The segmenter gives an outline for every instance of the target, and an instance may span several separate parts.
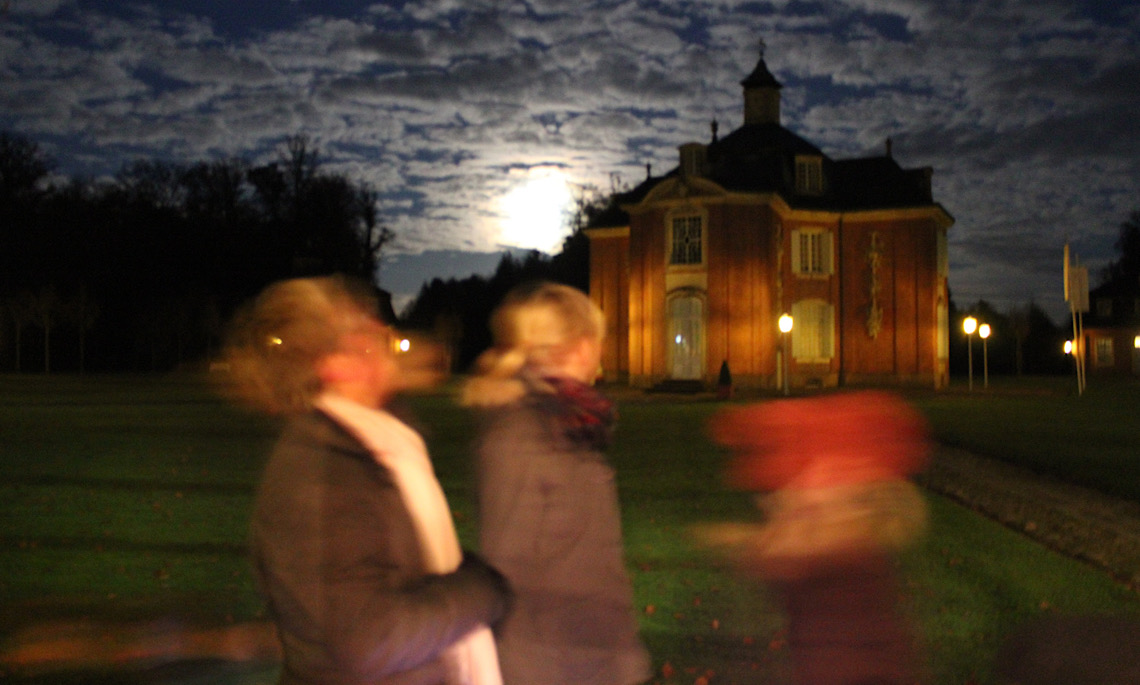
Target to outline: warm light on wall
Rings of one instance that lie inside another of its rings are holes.
[[[787,314],[784,314],[779,317],[778,322],[779,330],[783,333],[787,333],[791,331],[793,327],[793,319],[791,315]]]
[[[1073,342],[1070,340],[1065,340],[1063,348],[1065,354],[1073,354]]]

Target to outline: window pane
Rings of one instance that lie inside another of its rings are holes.
[[[1114,363],[1113,339],[1109,338],[1098,338],[1095,340],[1096,360],[1098,366],[1112,366]]]
[[[820,360],[829,359],[834,356],[834,318],[833,307],[828,303],[817,300],[796,302],[792,308],[794,323],[792,334],[792,350],[794,358],[804,360]]]
[[[672,239],[672,246],[670,264],[702,264],[702,226],[700,217],[681,217],[673,220]]]

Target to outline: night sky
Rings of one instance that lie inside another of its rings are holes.
[[[267,162],[287,136],[306,133],[320,150],[326,168],[372,184],[381,194],[381,215],[399,236],[379,277],[402,304],[426,278],[490,271],[503,247],[557,249],[575,187],[637,184],[649,163],[658,175],[676,165],[678,144],[708,141],[713,118],[724,136],[742,123],[741,81],[755,65],[763,41],[766,63],[783,85],[783,124],[836,159],[882,154],[887,137],[902,167],[934,167],[934,197],[957,219],[950,232],[951,294],[960,307],[983,298],[1001,309],[1033,301],[1063,322],[1061,267],[1065,240],[1093,274],[1112,256],[1119,225],[1140,202],[1140,4],[1115,0],[853,0],[734,2],[583,1],[487,2],[464,0],[415,2],[175,0],[141,1],[2,0],[0,18],[0,128],[31,137],[56,160],[61,174],[100,177],[137,158],[192,162],[232,156]]]

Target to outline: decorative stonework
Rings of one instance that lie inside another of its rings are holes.
[[[866,324],[866,329],[870,338],[877,339],[882,327],[883,311],[879,301],[879,293],[881,288],[880,275],[880,270],[883,254],[880,238],[878,231],[873,231],[866,255],[869,268],[868,291],[868,299],[869,303]]]

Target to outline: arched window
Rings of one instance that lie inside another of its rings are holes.
[[[668,299],[668,342],[670,376],[675,379],[693,380],[702,378],[704,370],[704,301],[698,294],[686,292]]]

